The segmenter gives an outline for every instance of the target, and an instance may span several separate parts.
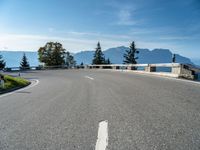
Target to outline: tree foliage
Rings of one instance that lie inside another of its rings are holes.
[[[173,54],[172,57],[172,63],[175,63],[176,61],[176,54]]]
[[[105,62],[105,64],[111,64],[109,57]]]
[[[105,64],[105,58],[103,53],[101,49],[100,42],[97,43],[97,48],[96,48],[92,62],[92,64]]]
[[[65,62],[65,50],[62,45],[63,44],[61,44],[57,42],[48,42],[44,47],[40,47],[38,51],[39,59],[39,61],[45,63],[46,66],[54,66],[63,65]]]
[[[70,68],[75,66],[76,65],[76,61],[75,61],[73,56],[68,52],[66,52],[66,56],[65,65]]]
[[[20,65],[20,68],[24,70],[26,69],[30,69],[30,66],[27,58],[24,52]]]
[[[84,64],[85,63],[81,62],[80,66],[84,66]]]
[[[136,49],[135,42],[133,41],[130,46],[129,50],[126,50],[126,53],[124,55],[124,63],[127,64],[137,64],[137,61],[135,61],[139,58],[138,57],[134,56],[140,52]]]
[[[0,70],[4,69],[6,64],[4,60],[3,61],[3,57],[4,56],[0,55]]]

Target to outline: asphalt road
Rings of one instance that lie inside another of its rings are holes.
[[[55,70],[53,71],[44,71],[32,72],[21,74],[26,78],[39,80],[39,84],[29,88],[11,94],[0,98],[0,149],[23,150],[41,150],[39,149],[58,150],[62,149],[69,150],[94,150],[97,141],[98,127],[100,121],[104,120],[108,120],[108,150],[200,150],[200,84],[198,84],[171,79],[130,73],[94,70]]]

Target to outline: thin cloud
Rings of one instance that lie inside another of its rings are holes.
[[[103,33],[91,32],[66,32],[69,34],[77,36],[85,36],[86,39],[87,37],[86,36],[94,37],[99,38],[106,38],[117,39],[121,39],[121,40],[125,39],[129,39],[130,37],[131,36],[120,34],[107,34]]]
[[[114,25],[129,26],[137,24],[139,21],[134,18],[134,13],[136,10],[136,5],[132,6],[134,5],[130,6],[129,4],[119,1],[111,0],[107,2],[106,5],[114,9],[115,10],[116,10],[118,11],[114,14],[115,16],[118,20],[111,24],[112,25]]]
[[[119,25],[135,25],[136,23],[136,21],[132,20],[132,17],[131,10],[127,9],[124,9],[120,10],[118,15],[119,19],[120,20],[116,23]]]
[[[75,52],[82,50],[92,50],[95,48],[97,41],[100,41],[102,44],[102,48],[105,49],[112,47],[115,47],[120,45],[124,45],[128,44],[128,42],[119,40],[113,40],[101,37],[102,38],[96,38],[86,39],[75,37],[77,38],[71,38],[55,36],[37,35],[15,34],[9,34],[5,35],[1,35],[0,38],[0,48],[4,47],[9,44],[9,50],[21,50],[34,51],[38,50],[39,47],[43,46],[46,42],[51,41],[59,42],[63,44],[64,48],[65,48],[70,51]]]
[[[167,36],[165,37],[160,37],[161,40],[188,40],[193,39],[193,37],[187,36]]]
[[[100,41],[104,50],[112,47],[116,47],[124,45],[125,46],[129,46],[129,45],[132,40],[136,40],[137,46],[141,48],[150,48],[165,47],[165,49],[168,45],[167,43],[155,42],[148,41],[142,40],[137,40],[136,38],[129,36],[126,40],[122,40],[119,36],[118,39],[112,39],[111,37],[115,35],[110,35],[110,37],[98,37],[94,38],[94,37],[86,39],[87,38],[80,38],[76,37],[72,38],[55,36],[40,35],[20,34],[9,34],[7,35],[1,35],[0,38],[0,47],[6,47],[4,46],[9,44],[8,50],[23,50],[34,51],[38,50],[39,47],[43,46],[46,42],[50,41],[61,42],[66,49],[73,52],[77,52],[83,50],[92,50],[95,48],[97,41]]]

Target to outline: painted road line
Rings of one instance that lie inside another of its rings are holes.
[[[39,80],[35,79],[33,79],[31,80],[35,82],[33,83],[32,81],[31,84],[29,86],[16,90],[15,91],[4,94],[0,95],[0,98],[11,95],[12,94],[25,90],[26,90],[35,86],[39,84]]]
[[[106,120],[104,121],[102,121],[99,123],[98,136],[96,144],[95,150],[106,150],[106,148],[108,144],[108,121]]]
[[[94,78],[87,76],[84,77],[87,78],[91,80],[94,80]]]

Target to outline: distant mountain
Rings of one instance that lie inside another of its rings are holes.
[[[148,49],[138,49],[139,51],[138,58],[139,56],[138,63],[170,63],[172,59],[172,53],[170,50],[166,49],[155,49],[151,51]],[[122,47],[111,48],[107,50],[104,51],[105,57],[110,59],[110,61],[114,64],[119,64],[123,63],[124,58],[123,56],[126,50],[128,50],[128,47],[120,46]],[[74,55],[75,59],[77,62],[77,64],[80,64],[82,62],[85,64],[91,64],[94,53],[94,51],[84,51],[77,53]],[[178,54],[176,54],[176,62],[180,63],[184,63],[193,64],[190,59],[182,56]]]
[[[172,59],[172,53],[170,50],[166,49],[155,49],[151,51],[148,49],[138,49],[140,53],[138,54],[139,60],[138,58],[138,63],[170,63]],[[122,47],[111,48],[104,51],[105,57],[110,59],[110,61],[114,64],[122,64],[124,59],[123,56],[126,50],[128,50],[128,47],[120,46]],[[6,66],[9,67],[16,67],[20,66],[20,62],[24,52],[22,51],[0,51],[0,54],[2,54],[4,59],[6,62]],[[93,58],[94,52],[95,51],[83,51],[73,54],[77,64],[80,64],[82,62],[85,64],[91,64]],[[39,65],[37,52],[25,52],[26,55],[31,66],[35,66]],[[176,62],[183,63],[193,64],[190,59],[182,56],[178,54],[176,54]]]
[[[192,59],[192,60],[196,66],[200,68],[200,58],[196,59]]]
[[[81,64],[83,62],[85,64],[91,64],[93,58],[94,52],[95,51],[82,51],[80,52],[79,52],[73,55],[75,60],[76,60],[77,64]]]

